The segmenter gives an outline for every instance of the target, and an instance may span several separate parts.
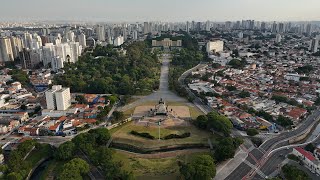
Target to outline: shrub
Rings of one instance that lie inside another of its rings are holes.
[[[130,133],[133,135],[138,136],[149,139],[153,139],[152,140],[156,138],[148,133],[140,133],[136,131],[131,131]]]
[[[187,132],[188,133],[184,133],[180,135],[175,134],[171,134],[166,136],[163,138],[164,140],[175,139],[179,139],[186,138],[191,136],[191,133]]]
[[[296,161],[296,162],[300,162],[300,159],[298,157],[293,154],[290,154],[287,156],[289,160],[290,159]]]
[[[247,135],[251,136],[255,136],[255,135],[259,134],[258,130],[252,128],[248,128],[250,129],[247,129]]]

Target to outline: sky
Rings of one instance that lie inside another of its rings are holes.
[[[230,21],[246,19],[252,19],[264,21],[309,21],[320,20],[320,0],[0,0],[0,21],[26,21],[31,20],[35,21],[44,20],[87,21],[106,22],[126,22],[159,21],[173,22],[184,21],[204,21],[208,20],[213,21]]]

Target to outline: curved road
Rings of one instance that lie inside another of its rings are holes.
[[[295,130],[283,133],[276,137],[268,140],[262,144],[259,148],[256,148],[249,152],[249,153],[253,155],[257,162],[252,161],[252,157],[248,156],[245,160],[251,162],[254,167],[250,167],[246,162],[241,163],[226,179],[230,180],[241,179],[264,179],[263,175],[268,176],[273,172],[277,170],[278,166],[278,162],[283,161],[279,156],[281,153],[285,153],[289,150],[281,150],[274,153],[269,156],[268,155],[271,151],[278,148],[283,147],[289,145],[288,140],[293,138],[306,132],[310,128],[314,126],[320,119],[320,111],[317,110],[306,119],[301,126],[300,126]],[[260,176],[258,171],[261,171]]]

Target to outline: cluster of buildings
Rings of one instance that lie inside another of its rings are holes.
[[[181,48],[182,46],[182,40],[180,40],[174,41],[169,38],[164,38],[164,39],[160,41],[154,40],[152,40],[152,47],[158,47],[166,49],[173,48]]]
[[[209,65],[192,73],[192,81],[188,87],[198,94],[207,101],[209,105],[217,109],[223,114],[229,116],[236,126],[242,128],[256,127],[255,128],[274,130],[276,126],[273,122],[269,122],[261,117],[256,116],[249,112],[253,110],[256,112],[263,111],[269,114],[276,120],[280,115],[291,119],[295,125],[299,124],[309,113],[314,107],[317,100],[320,89],[319,69],[320,57],[313,54],[319,50],[314,47],[310,47],[310,37],[306,35],[302,35],[287,33],[281,34],[282,39],[276,34],[269,32],[256,34],[249,30],[244,31],[240,30],[231,31],[233,37],[224,39],[209,39],[204,36],[197,36],[200,42],[199,45],[206,46],[207,53],[213,62]],[[230,87],[235,88],[235,91],[230,92]],[[219,32],[214,31],[213,34],[218,36]],[[237,64],[230,65],[231,61]],[[316,39],[320,37],[314,35]],[[244,91],[247,95],[243,96]],[[280,97],[281,101],[276,99]],[[208,79],[202,77],[209,77]]]
[[[28,120],[29,117],[28,112],[30,112],[34,109],[41,105],[37,101],[36,97],[28,90],[22,87],[22,84],[19,82],[13,82],[11,75],[8,75],[9,69],[4,69],[0,71],[0,130],[0,134],[4,134],[14,129],[24,122]]]
[[[96,125],[97,121],[97,116],[100,112],[100,107],[104,108],[108,103],[105,98],[95,94],[84,94],[83,96],[88,103],[89,104],[79,104],[75,101],[74,96],[70,94],[70,88],[65,88],[60,85],[55,85],[49,90],[45,92],[46,108],[42,110],[42,114],[31,118],[27,118],[27,119],[23,124],[19,126],[18,133],[27,136],[34,136],[57,135],[69,135],[76,134],[78,130],[80,130]]]

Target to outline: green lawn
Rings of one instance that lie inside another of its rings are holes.
[[[196,155],[201,154],[210,154],[204,152],[198,153],[194,153],[185,155],[181,155],[173,157],[165,158],[139,158],[133,157],[129,154],[124,152],[116,151],[115,150],[114,159],[116,161],[120,161],[123,165],[123,169],[130,172],[134,172],[133,173],[137,180],[150,179],[155,179],[155,180],[159,179],[174,180],[178,178],[180,174],[179,171],[178,161],[188,162],[193,157]]]
[[[188,132],[192,133],[190,137],[181,139],[160,140],[152,140],[132,135],[129,133],[133,130],[141,133],[145,132],[149,133],[155,137],[158,137],[158,127],[152,127],[138,126],[133,123],[135,122],[130,122],[112,131],[113,137],[114,138],[113,142],[115,142],[132,145],[141,148],[151,149],[158,148],[165,146],[185,145],[188,144],[203,144],[208,145],[208,138],[213,139],[219,138],[215,135],[209,132],[201,130],[196,127],[192,125],[183,127],[181,126],[173,127],[161,128],[161,138],[169,134],[182,134]]]

